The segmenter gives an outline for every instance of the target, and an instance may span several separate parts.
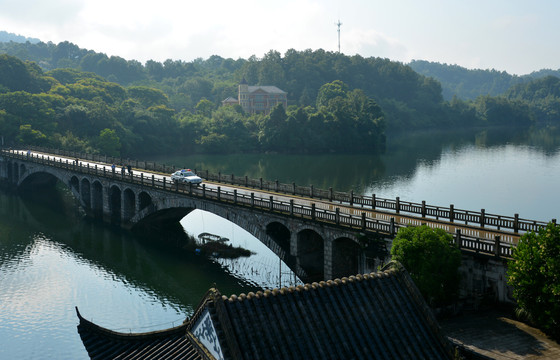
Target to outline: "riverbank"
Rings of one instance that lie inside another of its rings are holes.
[[[439,320],[443,332],[455,345],[460,345],[482,358],[503,360],[520,359],[530,359],[547,360],[560,359],[560,344],[547,336],[541,331],[517,320],[510,311],[498,309],[488,309],[473,313],[465,313],[459,316]]]

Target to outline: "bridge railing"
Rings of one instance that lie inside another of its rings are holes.
[[[393,237],[399,230],[407,225],[396,223],[394,217],[387,216],[389,220],[367,218],[365,211],[358,216],[340,211],[340,208],[329,209],[317,208],[313,202],[310,206],[295,203],[294,200],[287,201],[276,199],[272,196],[266,197],[255,196],[255,193],[246,194],[223,189],[219,186],[215,188],[207,188],[205,184],[201,186],[183,185],[168,182],[165,178],[145,177],[143,173],[138,174],[107,170],[107,165],[92,166],[66,159],[59,159],[46,155],[28,155],[11,152],[6,154],[13,158],[34,162],[54,167],[66,169],[81,173],[127,182],[160,190],[202,198],[212,201],[218,201],[259,210],[308,219],[319,222],[365,232],[381,233]],[[464,234],[458,229],[452,236],[456,245],[463,251],[502,258],[510,258],[515,244],[510,240],[502,241],[500,236],[490,239]],[[442,224],[428,223],[433,227],[437,227]]]
[[[461,209],[456,209],[453,204],[447,207],[428,205],[423,201],[419,203],[403,201],[398,197],[391,199],[378,197],[374,194],[370,196],[362,195],[356,195],[353,191],[347,192],[339,192],[329,188],[328,190],[318,189],[313,186],[302,186],[294,184],[284,184],[277,181],[268,181],[261,178],[257,179],[251,179],[246,176],[238,177],[233,174],[216,174],[205,170],[197,172],[207,180],[227,184],[294,195],[339,203],[355,207],[380,211],[386,211],[397,214],[408,214],[424,218],[454,222],[500,230],[511,230],[516,233],[520,232],[537,231],[541,228],[546,226],[547,222],[520,218],[518,214],[508,216],[486,213],[485,209],[478,211],[472,211]],[[31,148],[37,151],[76,158],[80,158],[107,164],[131,164],[134,168],[168,174],[176,170],[175,166],[118,158],[114,158],[101,155],[79,153],[70,151],[57,150],[35,147]],[[556,218],[551,220],[556,224]]]
[[[403,201],[398,197],[391,199],[378,197],[374,194],[370,196],[362,195],[356,195],[353,191],[347,192],[341,192],[333,191],[331,187],[327,190],[316,188],[312,185],[306,186],[267,181],[263,179],[251,179],[247,177],[237,177],[233,175],[214,174],[206,170],[200,173],[207,180],[220,183],[288,194],[340,203],[355,207],[380,211],[387,211],[399,214],[410,214],[424,218],[454,222],[500,230],[504,229],[518,232],[537,231],[548,223],[546,222],[520,218],[518,213],[511,216],[505,216],[497,214],[486,213],[485,209],[478,211],[473,211],[455,208],[452,203],[449,207],[428,205],[423,201],[419,203]],[[551,220],[556,224],[556,218]]]

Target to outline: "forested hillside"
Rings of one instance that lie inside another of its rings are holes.
[[[145,65],[136,61],[89,51],[67,42],[58,44],[0,43],[0,52],[35,62],[46,71],[58,68],[72,68],[97,74],[108,80],[124,86],[139,85],[157,88],[165,92],[169,99],[169,106],[178,111],[185,110],[192,111],[201,99],[210,100],[217,109],[222,100],[229,96],[237,97],[237,84],[244,78],[250,85],[274,85],[287,92],[289,105],[302,106],[314,106],[319,89],[324,84],[339,80],[348,85],[350,89],[361,89],[369,97],[373,98],[385,110],[388,131],[397,131],[413,127],[445,126],[449,118],[443,106],[440,85],[436,81],[419,75],[409,67],[386,59],[351,56],[320,50],[299,52],[292,49],[283,55],[275,51],[270,51],[261,58],[252,57],[246,60],[242,59],[234,60],[213,56],[206,60],[200,59],[190,62],[167,60],[162,63],[148,60]]]
[[[13,55],[0,55],[0,135],[12,143],[32,143],[114,154],[222,152],[383,152],[386,134],[418,130],[480,126],[548,124],[560,122],[548,109],[547,116],[525,98],[516,96],[480,96],[471,101],[454,98],[450,101],[443,100],[441,84],[432,78],[421,75],[408,66],[386,59],[351,56],[321,50],[287,51],[284,55],[271,50],[261,58],[225,59],[218,56],[187,62],[176,60],[138,62],[87,50],[67,42],[59,44],[0,42],[0,53]],[[251,85],[275,85],[288,93],[288,108],[278,107],[268,115],[245,114],[240,106],[221,106],[221,101],[229,96],[236,98],[238,84],[243,78]],[[557,96],[552,92],[547,104],[554,104]]]
[[[464,100],[473,100],[480,96],[484,96],[488,95],[493,96],[504,95],[512,86],[548,76],[553,76],[560,77],[560,69],[556,70],[543,69],[524,76],[511,75],[506,72],[493,70],[483,70],[479,69],[471,70],[458,66],[420,60],[414,60],[408,64],[413,69],[420,74],[433,78],[441,83],[444,99],[450,100],[455,96]]]
[[[560,118],[560,78],[550,75],[543,78],[536,79],[522,84],[515,85],[506,92],[506,97],[512,101],[522,102],[528,104],[532,109],[534,115],[539,122],[544,123],[558,123]]]
[[[293,152],[383,152],[385,142],[383,113],[377,104],[358,89],[351,90],[339,80],[322,86],[319,93],[323,100],[319,107],[294,107],[288,111],[280,105],[268,115],[246,115],[238,106],[225,106],[217,108],[210,100],[201,99],[192,111],[177,111],[170,107],[169,97],[159,89],[138,85],[126,87],[108,81],[93,73],[70,69],[57,69],[45,72],[33,62],[24,62],[14,57],[0,54],[0,133],[8,145],[33,144],[117,155],[212,152],[247,152],[268,151]]]

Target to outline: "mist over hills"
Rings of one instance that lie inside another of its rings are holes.
[[[432,77],[441,84],[443,99],[449,101],[455,96],[460,99],[465,100],[475,100],[478,96],[485,95],[496,96],[505,94],[512,86],[528,82],[533,80],[550,76],[560,77],[560,69],[555,70],[551,69],[544,69],[536,70],[529,74],[520,76],[503,71],[499,71],[492,69],[469,69],[458,65],[427,61],[423,60],[413,60],[407,64],[416,72],[427,77]],[[37,38],[26,37],[4,31],[0,31],[0,43],[10,43],[8,42],[37,44],[42,41]],[[58,67],[55,63],[49,66],[44,62],[38,62],[46,71]],[[86,50],[86,52],[91,52],[91,50]]]
[[[31,43],[39,43],[41,40],[34,38],[25,37],[21,35],[18,35],[4,31],[0,31],[0,42],[11,42],[9,41],[20,43],[24,43],[28,41]]]
[[[560,70],[542,69],[523,76],[513,75],[495,70],[469,69],[456,65],[443,64],[436,62],[430,62],[422,60],[414,60],[407,65],[420,74],[431,77],[439,81],[442,86],[442,92],[444,99],[450,100],[455,96],[464,100],[473,100],[482,95],[498,96],[506,93],[512,86],[548,76],[560,77]]]

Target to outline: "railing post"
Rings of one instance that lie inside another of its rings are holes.
[[[396,213],[399,213],[400,211],[400,198],[398,197],[396,197]]]
[[[166,179],[164,176],[163,181],[163,188],[165,191],[166,187]]]
[[[206,188],[205,184],[202,184],[202,197],[205,198],[206,196]]]
[[[365,231],[366,229],[366,213],[364,212],[362,212],[362,230]]]
[[[189,182],[189,195],[192,195],[192,190],[193,184]]]
[[[426,204],[425,200],[422,201],[421,210],[421,214],[424,219],[426,216]]]
[[[335,211],[335,219],[336,225],[340,225],[340,209],[337,207]]]
[[[376,195],[374,194],[372,194],[372,209],[375,209],[376,207]]]
[[[513,229],[515,233],[518,233],[519,227],[519,214],[516,213],[514,216],[514,218]]]
[[[262,191],[263,187],[263,180],[262,176],[259,180],[260,188]]]
[[[390,236],[395,236],[395,218],[392,217],[390,220]]]
[[[349,195],[350,202],[350,206],[353,206],[354,198],[354,194],[353,190],[350,190],[350,197]]]
[[[500,235],[496,235],[495,238],[495,243],[494,254],[496,257],[500,257],[501,253],[500,248],[501,244],[500,239]]]
[[[273,196],[270,196],[269,210],[272,211],[273,209]]]
[[[237,205],[237,189],[234,189],[233,193],[234,195],[233,194],[234,200],[233,199],[235,205],[236,203]]]
[[[278,192],[279,190],[279,181],[277,180],[275,180],[275,192]]]
[[[452,204],[450,204],[449,217],[450,222],[454,222],[454,205]]]
[[[248,176],[245,176],[245,187],[248,187]]]
[[[155,176],[152,174],[151,178],[152,182],[151,180],[152,184],[152,187],[155,187]]]
[[[310,197],[313,198],[314,196],[314,189],[313,185],[310,185]]]
[[[292,182],[293,192],[292,190],[292,195],[295,195],[296,193],[296,186],[295,182]]]
[[[254,195],[254,194],[252,191],[251,196],[251,207],[254,207],[254,198],[255,200]]]
[[[219,170],[218,175],[218,181],[220,184],[221,180],[221,173]]]
[[[480,220],[480,226],[483,227],[484,227],[485,223],[485,209],[481,209]]]
[[[290,199],[290,216],[293,216],[294,214],[294,200],[292,199]]]
[[[217,189],[217,199],[219,202],[221,198],[220,194],[221,188],[221,186],[218,186]]]
[[[231,174],[231,184],[234,185],[235,183],[235,181],[234,174]]]
[[[457,247],[457,248],[461,249],[461,231],[460,229],[456,229],[455,244]]]
[[[311,206],[311,216],[312,220],[315,220],[315,203],[312,203]]]
[[[332,202],[333,200],[333,188],[331,187],[329,187],[329,201]]]
[[[143,187],[144,183],[144,174],[142,171],[141,176],[141,184]]]

